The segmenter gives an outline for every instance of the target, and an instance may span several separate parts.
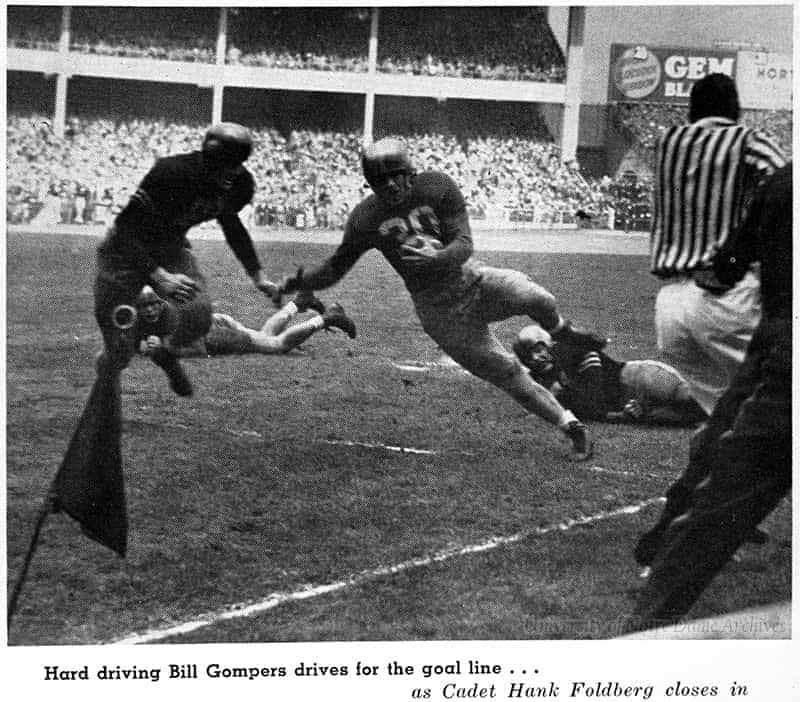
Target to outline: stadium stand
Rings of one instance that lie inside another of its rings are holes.
[[[549,29],[543,8],[437,8],[406,7],[383,9],[379,31],[381,51],[377,70],[388,73],[468,78],[564,82],[564,58]],[[367,53],[370,25],[370,11],[363,8],[275,7],[271,8],[229,8],[226,59],[229,64],[291,69],[362,72],[368,69]],[[121,7],[75,7],[72,12],[70,51],[88,54],[210,63],[216,60],[216,35],[218,12],[215,8]],[[53,50],[59,47],[60,7],[9,7],[8,40],[9,46]]]
[[[102,221],[115,214],[156,157],[197,148],[203,126],[141,119],[117,120],[71,117],[63,140],[56,139],[43,116],[9,114],[7,126],[8,220],[17,222],[28,221],[38,216],[42,222],[88,223]],[[608,206],[608,183],[586,182],[575,165],[562,165],[557,147],[551,143],[516,137],[469,136],[459,141],[454,136],[427,134],[408,136],[409,147],[421,169],[435,168],[451,174],[468,195],[475,216],[506,221],[534,221],[551,224],[563,221],[563,212],[573,216],[576,210],[599,211]],[[258,182],[253,215],[255,225],[326,226],[341,226],[349,208],[366,194],[358,160],[361,134],[353,133],[294,130],[286,138],[273,128],[254,128],[256,147],[248,165]]]
[[[376,101],[376,111],[382,104],[383,128],[406,136],[421,168],[436,168],[452,174],[468,197],[474,217],[500,223],[523,222],[545,226],[574,223],[639,230],[649,228],[652,188],[649,177],[627,173],[586,179],[576,164],[563,164],[553,138],[535,106],[506,103],[489,109],[480,101],[449,101],[450,107],[413,106],[407,99],[383,96]],[[56,139],[40,112],[47,111],[21,72],[15,79],[21,86],[8,101],[7,218],[10,222],[46,221],[81,222],[105,221],[117,211],[156,156],[196,148],[205,99],[202,87],[175,89],[169,119],[140,113],[130,118],[133,105],[106,95],[100,79],[77,77],[70,82],[70,122],[63,142]],[[252,211],[252,224],[339,227],[347,211],[365,192],[356,161],[360,136],[346,116],[361,112],[339,96],[329,96],[327,109],[318,110],[319,103],[274,91],[256,99],[235,88],[226,89],[226,106],[233,104],[227,118],[263,125],[256,128],[257,149],[249,164],[259,184]],[[564,58],[548,26],[544,8],[510,7],[384,7],[380,14],[378,70],[383,73],[506,80],[564,81]],[[231,64],[326,71],[366,72],[370,14],[366,8],[300,7],[229,8],[226,61]],[[92,54],[196,62],[216,61],[217,8],[154,8],[77,6],[72,9],[70,51]],[[647,164],[661,130],[685,119],[685,107],[659,104],[610,104],[609,122]],[[8,45],[43,50],[57,50],[62,8],[55,6],[9,6],[8,11]],[[788,155],[792,150],[792,117],[790,111],[745,111],[742,120],[775,138]],[[80,109],[102,103],[108,109],[87,117]],[[130,96],[143,89],[141,83],[129,86]],[[46,76],[40,90],[49,95]],[[478,132],[474,125],[486,125],[488,132]]]
[[[453,23],[453,8],[407,8],[387,8],[382,12],[379,39],[378,70],[389,73],[505,80],[530,80],[550,82],[563,82],[565,73],[563,56],[548,26],[544,9],[535,7],[458,7],[459,22]]]

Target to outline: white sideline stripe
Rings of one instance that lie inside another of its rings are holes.
[[[507,536],[494,536],[476,544],[445,549],[431,555],[407,560],[391,566],[383,566],[358,572],[340,581],[316,586],[307,585],[298,590],[274,593],[259,601],[231,605],[221,610],[201,615],[195,620],[159,629],[154,629],[141,634],[133,634],[107,643],[114,645],[125,644],[144,644],[187,633],[225,621],[253,616],[274,609],[283,604],[317,597],[375,580],[381,577],[428,566],[462,556],[492,550],[500,546],[516,543],[533,536],[539,536],[621,516],[634,514],[649,506],[664,502],[665,498],[657,497],[613,510],[581,516],[546,526],[529,529]]]

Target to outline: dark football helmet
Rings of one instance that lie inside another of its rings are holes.
[[[210,127],[206,133],[202,145],[202,152],[210,164],[221,167],[230,167],[237,166],[244,162],[251,154],[253,145],[252,136],[247,128],[239,124],[231,122],[221,122]]]

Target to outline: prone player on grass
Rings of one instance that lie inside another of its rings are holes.
[[[586,350],[602,348],[604,342],[591,334],[579,332],[559,314],[553,295],[519,271],[490,267],[472,258],[473,244],[465,200],[454,181],[444,173],[432,171],[417,173],[400,139],[386,138],[366,146],[362,155],[363,174],[374,192],[353,209],[346,224],[343,240],[332,256],[319,265],[285,278],[280,288],[280,293],[324,289],[338,282],[369,249],[377,248],[400,275],[410,293],[424,330],[445,352],[467,370],[506,392],[527,410],[558,427],[570,441],[574,460],[585,460],[592,454],[592,443],[587,428],[546,389],[534,381],[512,353],[505,349],[490,329],[489,324],[517,315],[528,315],[560,339],[569,339]]]
[[[322,302],[312,295],[298,293],[295,298],[269,317],[260,329],[250,329],[230,315],[213,312],[211,326],[204,336],[187,345],[175,346],[168,332],[170,325],[161,323],[165,315],[171,314],[170,309],[149,285],[144,287],[137,300],[136,313],[142,328],[148,331],[141,340],[139,350],[143,355],[151,357],[166,348],[177,357],[216,356],[243,354],[261,354],[272,355],[285,354],[297,347],[320,330],[341,329],[351,338],[357,337],[355,325],[339,304],[332,304],[326,309]],[[294,324],[290,324],[297,314],[313,309],[316,314],[308,319]]]
[[[674,368],[662,362],[651,360],[618,361],[602,351],[581,349],[571,345],[568,340],[556,344],[547,332],[537,325],[529,325],[519,331],[512,347],[522,364],[526,366],[535,380],[551,390],[561,403],[585,420],[657,424],[690,425],[704,421],[708,416],[692,397],[688,383]]]

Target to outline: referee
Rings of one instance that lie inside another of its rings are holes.
[[[734,81],[725,74],[713,73],[696,82],[690,94],[689,124],[667,129],[656,147],[655,209],[651,240],[651,272],[665,281],[656,299],[655,320],[658,347],[666,359],[683,374],[698,405],[709,415],[741,362],[760,316],[759,285],[756,273],[750,270],[736,286],[726,287],[715,280],[710,270],[712,257],[743,221],[757,185],[786,162],[780,150],[767,136],[737,123],[741,111]]]
[[[695,436],[686,473],[667,491],[668,500],[659,523],[641,538],[637,547],[637,560],[652,563],[652,569],[626,628],[631,631],[669,623],[686,614],[703,591],[741,545],[752,538],[753,531],[791,489],[792,423],[792,166],[788,164],[776,172],[759,191],[748,218],[712,263],[717,277],[729,283],[740,279],[749,261],[760,260],[762,277],[763,315],[731,385],[722,396],[704,429]]]

